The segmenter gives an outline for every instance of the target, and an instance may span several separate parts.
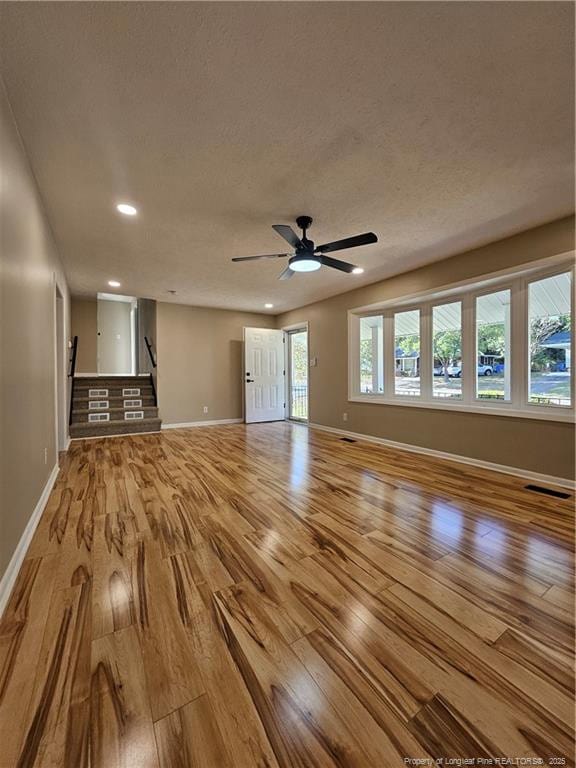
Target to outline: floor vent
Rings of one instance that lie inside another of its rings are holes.
[[[140,399],[126,399],[128,400],[124,400],[124,408],[137,408],[137,407],[141,408],[142,406],[142,400]]]
[[[122,393],[122,397],[127,397],[140,396],[140,388],[123,388]]]
[[[108,389],[89,389],[89,390],[88,394],[89,398],[95,397],[97,398],[108,397]]]
[[[339,440],[349,443],[355,443],[358,442],[354,439],[347,437],[343,437]]]
[[[93,401],[89,401],[89,410],[108,409],[109,407],[109,400],[95,400]]]
[[[144,417],[144,412],[142,411],[127,411],[129,412],[125,412],[124,416],[125,420],[142,420]]]
[[[525,489],[531,491],[543,494],[557,498],[566,499],[570,498],[571,494],[540,486],[530,484],[526,486],[525,485]]]
[[[95,422],[110,421],[110,413],[88,413],[88,422]]]

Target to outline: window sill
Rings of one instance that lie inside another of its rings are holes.
[[[572,409],[562,406],[551,406],[545,409],[527,405],[525,409],[519,409],[503,403],[497,406],[477,403],[470,404],[459,401],[446,402],[426,401],[413,397],[404,399],[400,396],[395,398],[387,398],[381,395],[366,395],[348,396],[348,402],[385,405],[390,406],[413,407],[431,410],[442,410],[502,416],[535,420],[547,420],[561,422],[575,423],[575,415]]]

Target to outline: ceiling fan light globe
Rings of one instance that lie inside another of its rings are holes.
[[[300,258],[296,257],[290,262],[289,266],[292,271],[299,272],[311,272],[320,269],[321,265],[320,261],[316,259],[308,258]]]

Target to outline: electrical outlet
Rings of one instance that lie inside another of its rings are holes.
[[[47,465],[48,459],[48,450],[46,446],[44,449],[44,461],[45,465]]]
[[[208,413],[208,406],[204,406],[203,409],[203,413],[206,414]]]
[[[348,413],[346,412],[345,411],[342,415],[342,418],[345,423],[348,419]]]

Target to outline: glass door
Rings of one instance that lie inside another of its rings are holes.
[[[287,331],[288,347],[288,418],[292,420],[308,421],[308,333],[307,328]]]

